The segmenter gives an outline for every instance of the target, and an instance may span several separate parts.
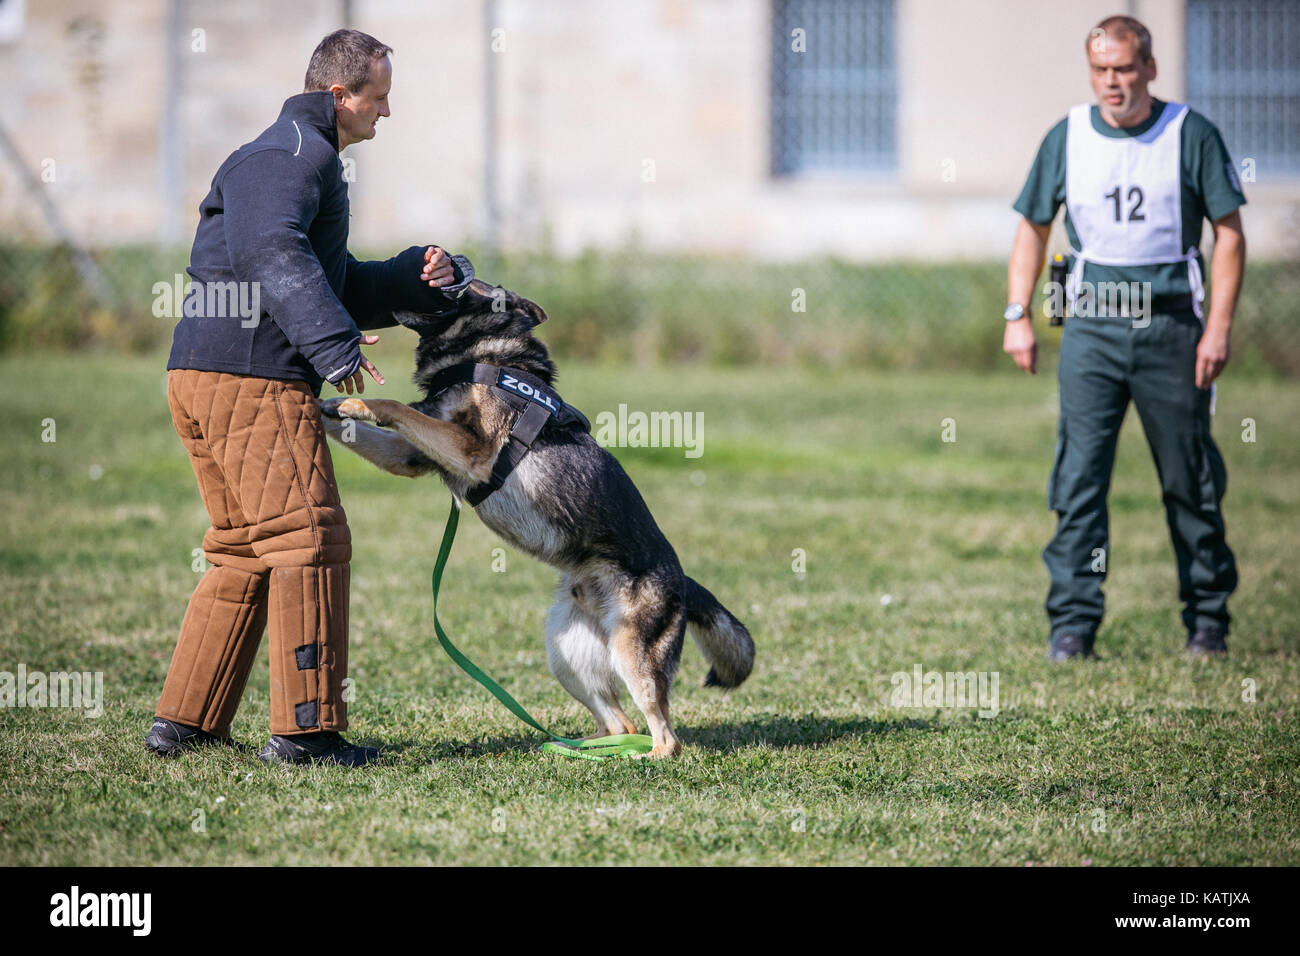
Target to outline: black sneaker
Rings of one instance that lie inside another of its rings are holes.
[[[1048,659],[1054,661],[1063,661],[1077,657],[1088,658],[1093,657],[1093,639],[1074,633],[1060,633],[1052,636],[1049,642],[1047,653]]]
[[[1228,651],[1225,634],[1219,628],[1207,627],[1190,632],[1186,646],[1186,651],[1190,656],[1223,655]]]
[[[328,761],[351,767],[359,767],[379,759],[381,754],[377,748],[355,745],[345,740],[338,732],[328,731],[309,734],[286,736],[272,735],[269,742],[258,756],[267,763],[284,763],[301,764],[316,761]]]
[[[229,738],[223,738],[200,729],[162,718],[155,717],[152,727],[146,738],[145,744],[147,749],[162,757],[177,755],[184,751],[206,746],[223,745],[242,751],[248,749]]]

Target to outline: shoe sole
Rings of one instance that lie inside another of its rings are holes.
[[[211,747],[224,746],[241,753],[247,753],[250,749],[247,745],[231,740],[178,741],[168,738],[158,738],[151,735],[146,737],[145,746],[147,750],[161,757],[171,757],[178,756],[182,753]]]
[[[1047,660],[1054,662],[1063,662],[1078,659],[1092,659],[1096,657],[1095,653],[1091,650],[1081,651],[1070,653],[1058,651],[1054,651],[1049,649],[1045,655]]]
[[[268,765],[285,765],[298,766],[316,763],[330,763],[351,768],[363,767],[379,761],[384,756],[381,752],[370,758],[364,758],[356,762],[340,760],[328,755],[318,755],[308,754],[292,757],[286,756],[276,751],[268,751],[264,749],[258,756],[260,760]]]
[[[152,741],[147,739],[145,743],[146,749],[150,752],[160,757],[164,758],[178,756],[185,748],[178,744],[167,746],[159,742]]]

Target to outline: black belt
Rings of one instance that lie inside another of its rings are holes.
[[[461,384],[478,384],[490,387],[495,394],[518,412],[507,442],[498,455],[489,480],[468,490],[466,499],[470,505],[476,507],[501,486],[509,475],[530,450],[534,440],[548,427],[580,427],[584,431],[590,432],[590,423],[581,411],[566,403],[542,379],[517,369],[480,363],[465,363],[444,369],[434,375],[428,386],[430,401],[450,387]]]
[[[1184,294],[1165,294],[1152,297],[1149,311],[1138,313],[1131,309],[1113,312],[1094,306],[1092,317],[1112,317],[1133,318],[1143,315],[1167,314],[1189,312],[1194,312],[1194,297],[1189,293]]]

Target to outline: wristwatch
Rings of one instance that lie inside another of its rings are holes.
[[[1026,310],[1024,306],[1018,303],[1013,303],[1008,305],[1004,313],[1005,320],[1009,322],[1018,320],[1022,318],[1026,315]]]

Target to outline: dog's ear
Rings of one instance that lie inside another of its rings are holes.
[[[499,292],[495,287],[478,278],[474,278],[466,287],[458,299],[459,310],[463,314],[491,311],[494,300],[494,292],[499,299]]]
[[[471,312],[477,314],[490,312],[515,314],[522,313],[530,319],[534,327],[545,321],[547,316],[544,310],[537,304],[501,286],[494,286],[480,279],[476,278],[469,283],[460,299],[462,312]]]
[[[538,305],[530,300],[517,296],[519,305],[528,316],[533,319],[534,328],[538,325],[547,320],[547,315],[543,309]]]

